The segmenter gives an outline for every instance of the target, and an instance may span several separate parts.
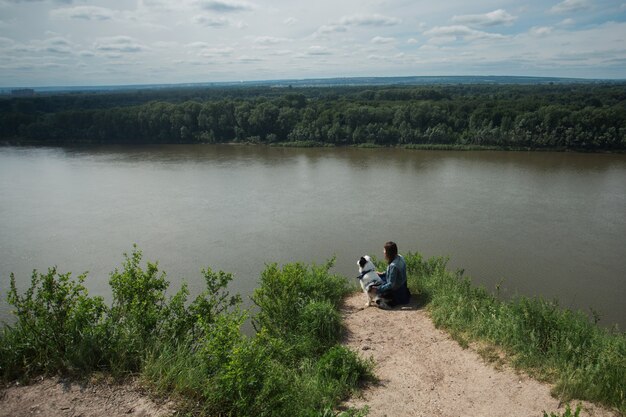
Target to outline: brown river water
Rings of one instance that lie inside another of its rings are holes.
[[[391,149],[287,149],[256,146],[190,146],[71,148],[0,148],[0,321],[10,321],[6,295],[10,273],[15,272],[19,288],[27,288],[33,268],[43,271],[55,264],[61,272],[89,272],[86,284],[91,294],[109,297],[108,274],[122,264],[122,253],[131,251],[136,242],[147,260],[158,261],[174,289],[186,280],[193,295],[203,288],[201,269],[208,266],[235,274],[231,289],[247,298],[256,286],[266,263],[299,261],[321,263],[336,255],[335,272],[353,279],[357,274],[356,260],[363,254],[382,256],[382,246],[387,239],[397,241],[400,252],[419,251],[426,256],[450,256],[449,268],[463,268],[476,284],[492,289],[499,284],[502,296],[525,295],[557,298],[564,307],[598,312],[605,327],[616,323],[623,332],[626,323],[626,155],[562,153],[418,151]]]

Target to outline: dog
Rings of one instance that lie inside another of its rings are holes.
[[[359,280],[361,287],[366,296],[366,303],[365,307],[369,307],[373,304],[383,308],[388,308],[387,301],[377,294],[376,289],[380,285],[384,284],[384,280],[376,274],[376,268],[369,255],[363,255],[357,263],[360,273],[357,277]]]

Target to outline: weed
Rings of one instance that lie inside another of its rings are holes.
[[[462,272],[452,273],[445,269],[447,258],[423,259],[420,254],[406,254],[409,285],[412,291],[421,292],[427,300],[432,319],[437,326],[444,328],[465,347],[470,341],[490,345],[512,361],[513,365],[555,385],[554,394],[566,400],[575,398],[597,402],[626,411],[626,339],[625,334],[599,327],[583,313],[561,309],[557,301],[547,301],[540,298],[519,297],[508,301],[502,301],[482,287],[474,287]],[[493,355],[483,349],[486,357]]]

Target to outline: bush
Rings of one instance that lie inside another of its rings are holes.
[[[6,380],[17,378],[27,379],[39,374],[51,374],[56,372],[79,373],[96,370],[102,366],[102,348],[105,337],[103,322],[107,310],[101,297],[90,298],[83,284],[86,275],[81,275],[74,281],[70,273],[60,275],[55,268],[50,268],[46,274],[33,272],[30,286],[23,296],[18,295],[14,277],[11,273],[8,301],[13,307],[17,320],[14,326],[8,326],[2,330],[0,341],[0,375]]]
[[[142,264],[142,253],[135,247],[130,255],[125,254],[122,266],[111,274],[112,302],[108,308],[100,297],[89,297],[83,285],[85,274],[73,280],[70,274],[58,274],[54,268],[46,274],[33,273],[31,285],[24,295],[19,295],[12,275],[9,301],[16,309],[17,322],[0,333],[0,374],[5,381],[45,374],[63,373],[83,377],[96,370],[108,372],[117,376],[139,373],[144,381],[162,394],[175,394],[181,401],[182,410],[194,415],[289,416],[318,416],[331,410],[364,379],[371,377],[371,364],[360,361],[354,353],[337,345],[341,334],[341,323],[337,305],[349,289],[344,278],[327,273],[333,262],[311,267],[296,263],[283,266],[269,265],[263,273],[260,287],[253,297],[260,309],[253,319],[259,331],[251,338],[242,334],[241,327],[248,315],[238,309],[242,298],[231,295],[225,290],[233,275],[208,269],[202,271],[207,289],[189,303],[186,284],[170,298],[165,295],[169,286],[165,273],[159,272],[157,263]]]
[[[465,345],[471,340],[482,341],[499,347],[508,353],[512,364],[555,384],[554,393],[565,400],[575,398],[599,402],[626,411],[626,338],[623,333],[600,328],[583,313],[561,309],[556,301],[548,301],[538,298],[519,297],[508,301],[501,301],[485,289],[473,287],[469,279],[463,277],[462,272],[452,273],[445,269],[447,259],[443,258],[422,259],[421,255],[409,253],[405,256],[411,289],[425,293],[425,299],[429,300],[429,310],[435,324],[448,330],[455,339]]]

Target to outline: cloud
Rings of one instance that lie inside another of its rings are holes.
[[[193,22],[203,26],[215,28],[226,27],[230,26],[232,24],[231,20],[223,17],[214,17],[203,15],[198,15],[193,18]]]
[[[5,2],[10,3],[16,4],[29,3],[34,3],[45,2],[48,0],[5,0]],[[73,3],[73,0],[50,0],[51,2],[69,4]]]
[[[392,37],[385,37],[377,36],[371,39],[372,44],[373,43],[378,44],[388,44],[392,43],[396,41],[396,39]]]
[[[531,35],[538,37],[543,37],[548,35],[552,33],[553,28],[551,27],[532,27],[529,31]]]
[[[259,36],[255,38],[254,38],[253,42],[258,45],[273,45],[287,41],[289,40],[286,38],[267,36]]]
[[[299,20],[293,17],[289,17],[283,21],[284,24],[290,26],[296,24],[298,21]]]
[[[587,9],[591,7],[591,6],[588,0],[565,0],[551,8],[549,12],[556,13],[570,13],[579,11]]]
[[[208,10],[223,13],[230,13],[235,12],[248,11],[254,9],[254,6],[250,3],[242,1],[228,0],[204,0],[199,2],[201,9]]]
[[[248,56],[249,55],[243,55],[241,56],[236,58],[236,61],[243,63],[254,63],[263,61],[261,58]]]
[[[424,34],[433,40],[441,42],[450,42],[461,39],[466,40],[489,39],[503,39],[507,37],[501,34],[485,32],[473,29],[463,25],[455,25],[451,26],[441,26],[425,31]]]
[[[484,14],[454,16],[451,20],[455,23],[474,25],[482,27],[487,27],[501,25],[510,25],[518,18],[510,14],[503,9],[499,9],[494,11]]]
[[[45,40],[42,44],[45,51],[56,54],[71,54],[73,50],[72,44],[66,39],[61,37],[50,38]]]
[[[205,42],[201,42],[197,41],[199,42],[193,42],[186,45],[187,47],[200,49],[203,48],[207,48],[211,46],[207,43]]]
[[[13,46],[15,43],[16,42],[12,39],[4,37],[0,37],[0,47],[4,47]]]
[[[411,38],[407,40],[407,44],[415,44],[419,43],[417,39],[413,38]]]
[[[144,51],[146,47],[136,42],[133,38],[126,36],[116,36],[110,37],[101,38],[94,44],[94,48],[99,51],[106,52],[131,53],[136,53]]]
[[[112,10],[101,7],[93,6],[75,6],[77,7],[72,7],[57,9],[50,12],[51,17],[62,19],[76,19],[92,21],[99,21],[112,20],[114,13]]]
[[[309,48],[307,52],[308,55],[319,56],[332,55],[332,53],[325,47],[317,45],[316,45],[309,47]]]
[[[392,17],[390,17],[377,14],[370,15],[359,15],[347,16],[340,19],[339,24],[347,26],[392,26],[400,24],[402,20]]]
[[[234,48],[230,47],[224,47],[212,48],[210,47],[202,49],[198,56],[211,58],[220,57],[226,57],[231,56],[235,52]]]
[[[345,32],[347,31],[347,27],[342,25],[332,24],[328,25],[324,25],[319,28],[313,35],[313,37],[318,37],[328,35],[332,33],[336,33]]]
[[[400,24],[401,20],[396,18],[377,14],[370,15],[360,15],[344,16],[338,21],[323,25],[313,34],[313,38],[322,37],[334,33],[346,32],[351,27],[366,27],[370,26],[375,27],[381,27],[392,26]]]

